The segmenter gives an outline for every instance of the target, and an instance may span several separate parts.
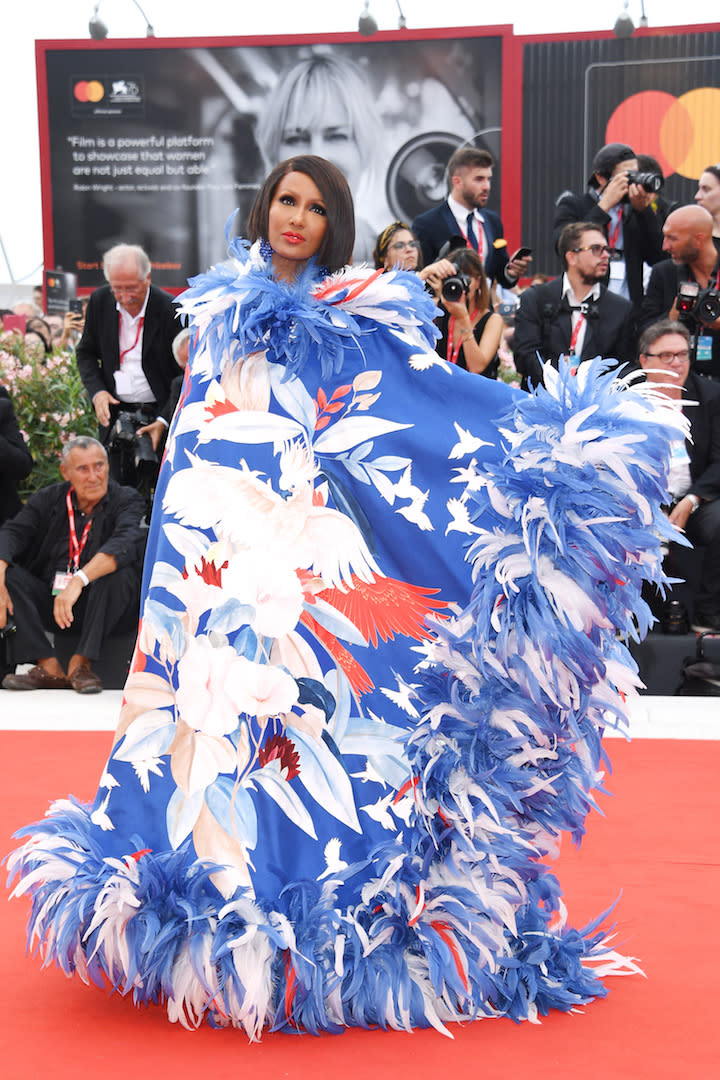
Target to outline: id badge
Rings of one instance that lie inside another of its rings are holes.
[[[114,374],[115,387],[117,396],[121,398],[130,399],[132,395],[132,381],[130,375],[125,371],[118,369]]]
[[[704,334],[700,334],[697,339],[696,354],[695,358],[697,362],[711,363],[712,359],[712,355],[713,339],[711,335]]]
[[[73,577],[72,573],[59,571],[55,573],[52,590],[52,595],[56,596],[63,592]]]

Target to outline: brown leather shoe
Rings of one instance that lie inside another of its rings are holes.
[[[70,683],[65,676],[53,676],[40,666],[34,666],[28,672],[21,674],[7,674],[2,681],[3,688],[10,690],[62,689],[70,689]]]
[[[88,694],[101,692],[103,688],[100,678],[86,665],[76,667],[69,677],[69,683],[73,690],[81,694]]]

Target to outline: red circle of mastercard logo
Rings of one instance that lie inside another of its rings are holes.
[[[104,96],[105,91],[102,83],[97,80],[80,80],[73,86],[73,95],[78,102],[87,103],[92,103],[99,102]]]
[[[618,105],[607,124],[605,142],[621,142],[632,146],[637,152],[651,155],[657,159],[666,177],[674,173],[688,179],[698,179],[708,164],[720,161],[720,89],[713,87],[701,87],[677,97],[662,91],[645,91],[630,96]]]

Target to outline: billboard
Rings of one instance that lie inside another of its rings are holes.
[[[295,153],[318,153],[335,162],[346,174],[355,197],[357,236],[355,261],[370,260],[375,235],[393,219],[408,220],[446,197],[445,165],[455,147],[470,142],[490,150],[498,163],[490,207],[500,210],[503,52],[510,29],[379,34],[370,39],[338,34],[322,42],[295,39],[108,42],[38,42],[45,264],[76,274],[80,290],[99,285],[101,254],[116,242],[140,243],[152,258],[154,283],[172,291],[182,288],[188,278],[225,257],[225,224],[237,209],[231,231],[241,234],[258,187],[273,164]]]

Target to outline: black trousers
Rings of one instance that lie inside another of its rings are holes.
[[[705,547],[701,580],[696,599],[696,610],[705,614],[720,615],[720,498],[710,501],[703,501],[698,509],[689,517],[685,530],[687,537],[694,545]]]
[[[35,663],[39,658],[57,656],[56,651],[46,632],[56,635],[79,635],[72,652],[96,661],[101,653],[103,642],[113,631],[130,630],[136,626],[138,617],[141,568],[132,564],[94,581],[84,588],[73,610],[74,622],[69,630],[60,630],[53,618],[53,597],[48,583],[38,578],[22,567],[11,565],[6,570],[6,586],[13,603],[16,631],[7,637],[8,662],[15,664]]]

